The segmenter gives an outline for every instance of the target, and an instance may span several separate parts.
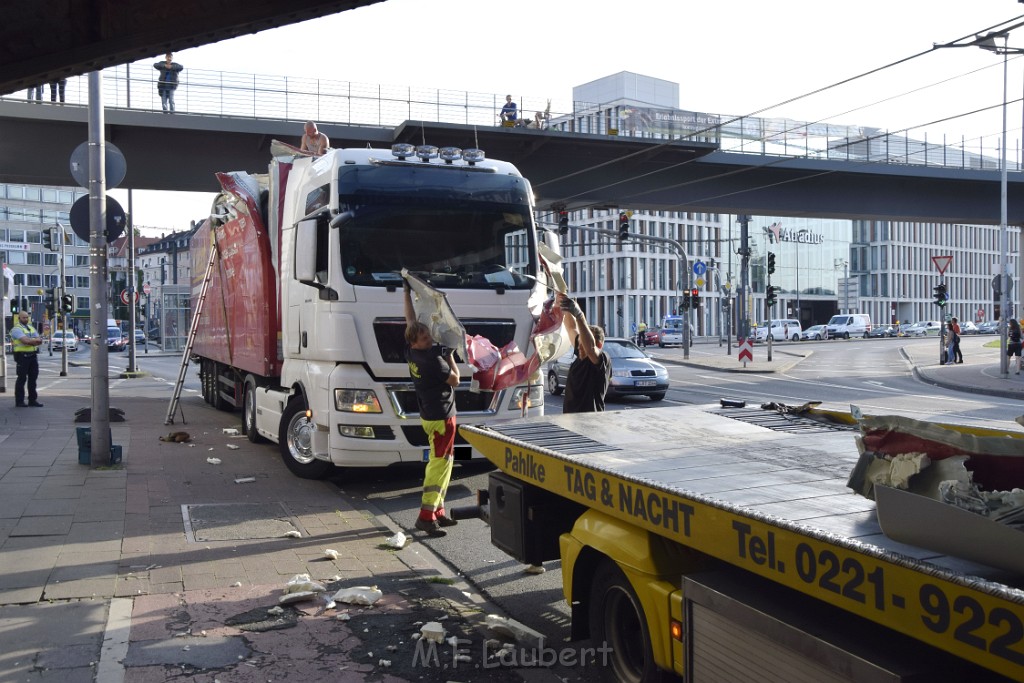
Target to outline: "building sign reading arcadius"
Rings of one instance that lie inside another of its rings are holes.
[[[769,243],[780,243],[784,241],[809,244],[821,244],[825,241],[823,234],[813,232],[808,229],[796,229],[784,228],[780,222],[776,222],[769,226],[762,227],[764,231],[768,236]]]

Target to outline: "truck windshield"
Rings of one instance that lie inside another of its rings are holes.
[[[351,218],[341,225],[342,266],[346,280],[354,284],[385,286],[400,282],[400,271],[405,267],[438,288],[488,288],[529,289],[533,283],[529,276],[536,276],[536,260],[529,183],[521,177],[435,166],[420,168],[404,165],[340,170],[340,210],[351,212]]]

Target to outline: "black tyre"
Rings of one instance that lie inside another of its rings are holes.
[[[316,459],[313,455],[312,446],[313,434],[317,428],[306,416],[307,407],[303,398],[294,398],[289,403],[282,416],[279,429],[279,445],[281,456],[287,468],[298,477],[306,479],[322,479],[334,468],[331,463]]]
[[[210,403],[216,410],[223,411],[230,411],[233,407],[230,403],[223,398],[221,394],[221,384],[219,380],[219,376],[220,364],[214,361],[210,361],[210,371],[209,375],[210,393]]]
[[[800,340],[800,338],[798,334],[794,334],[791,338],[791,342],[792,341],[796,342]]]
[[[649,632],[643,610],[635,592],[626,577],[614,562],[605,559],[597,568],[591,589],[589,611],[590,633],[593,644],[598,647],[605,645],[611,649],[603,673],[605,680],[618,683],[656,683],[662,681],[662,674],[655,666]]]
[[[547,378],[547,390],[553,395],[560,395],[562,392],[562,388],[559,383],[557,373],[553,370],[549,370]]]
[[[658,392],[660,393],[648,394],[649,398],[653,401],[660,401],[664,399],[666,395],[666,392]]]
[[[242,431],[251,443],[261,443],[267,440],[259,434],[256,428],[256,397],[255,399],[256,383],[251,376],[246,378],[244,386],[242,418]]]

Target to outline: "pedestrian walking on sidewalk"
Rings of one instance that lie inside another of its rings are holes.
[[[1021,366],[1022,340],[1022,336],[1020,324],[1015,318],[1010,318],[1007,334],[1008,339],[1006,355],[1012,359],[1016,355],[1016,365],[1015,374],[1020,374]]]
[[[960,338],[961,330],[956,317],[952,317],[947,326],[947,341],[946,364],[963,363],[963,357],[960,348]]]
[[[21,310],[18,314],[18,322],[14,324],[11,331],[12,349],[17,369],[17,377],[15,387],[15,395],[16,407],[43,407],[38,401],[37,389],[38,365],[38,350],[43,343],[43,339],[31,323],[28,311]],[[26,404],[26,386],[28,402]]]
[[[434,342],[428,326],[416,319],[409,282],[404,282],[404,294],[406,357],[415,390],[421,422],[429,443],[429,456],[425,471],[421,505],[415,528],[433,537],[446,536],[443,527],[455,526],[458,522],[445,514],[444,501],[452,473],[456,430],[455,388],[460,383],[460,372],[454,358],[454,351]]]

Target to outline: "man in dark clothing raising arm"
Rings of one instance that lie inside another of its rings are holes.
[[[576,357],[570,367],[567,378],[562,413],[599,412],[605,410],[605,394],[609,386],[611,374],[611,361],[607,354],[603,352],[604,332],[599,326],[587,324],[586,318],[574,299],[564,294],[559,294],[559,305],[563,312],[563,322],[570,337],[573,341]]]

